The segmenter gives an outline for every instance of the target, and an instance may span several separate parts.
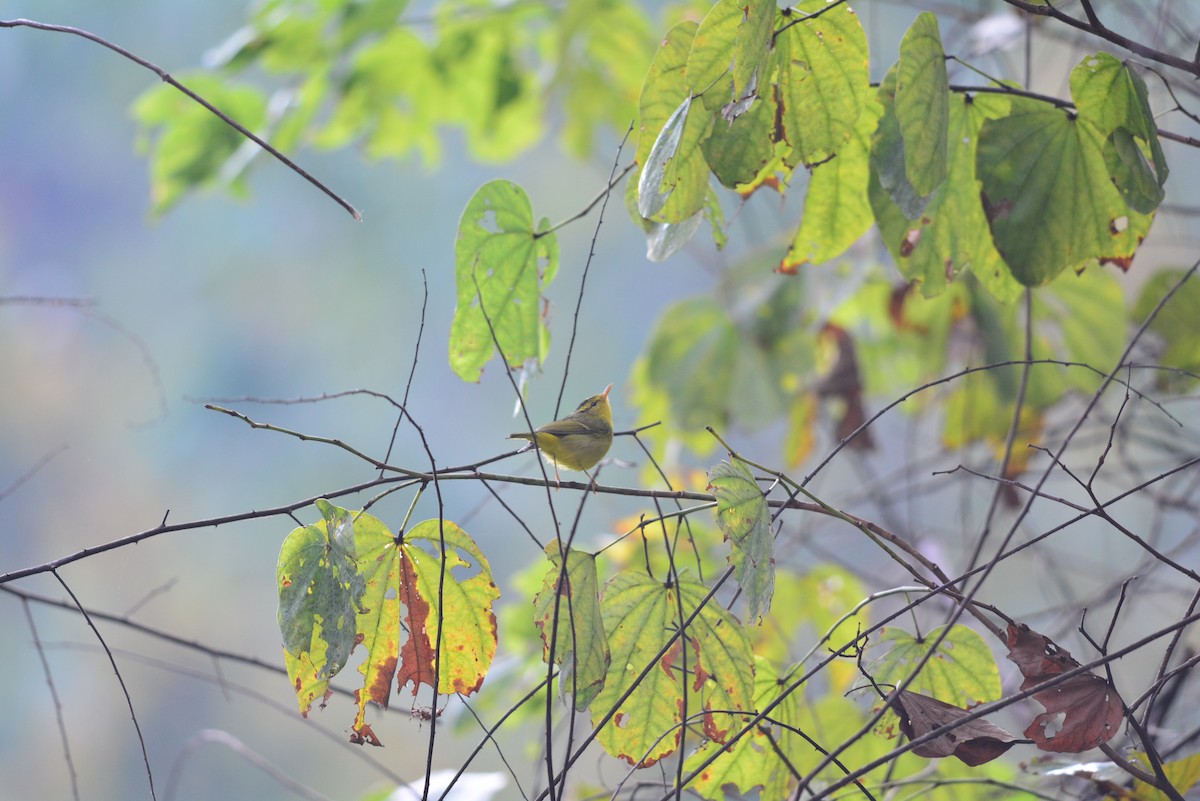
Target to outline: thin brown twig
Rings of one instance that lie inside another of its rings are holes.
[[[256,144],[345,209],[357,222],[362,220],[360,212],[352,205],[267,142],[230,117],[204,98],[177,80],[161,67],[98,35],[76,27],[41,22],[22,18],[0,21],[0,28],[28,27],[33,29],[75,35],[100,45],[156,74],[159,78],[202,106],[240,134]]]

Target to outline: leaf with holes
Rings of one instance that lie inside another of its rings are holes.
[[[460,220],[455,251],[457,301],[449,341],[450,365],[463,380],[478,381],[483,367],[499,346],[510,368],[520,368],[529,360],[543,361],[548,343],[548,330],[541,318],[541,293],[553,279],[558,267],[557,241],[545,220],[535,229],[532,208],[524,189],[509,181],[495,180],[483,185],[470,200]]]
[[[1066,269],[1079,269],[1096,259],[1127,267],[1148,229],[1151,219],[1129,207],[1111,178],[1104,155],[1106,135],[1084,115],[1075,116],[1028,100],[1014,100],[1009,116],[984,122],[975,158],[984,207],[996,247],[1017,280],[1028,287],[1044,284]]]
[[[284,646],[285,663],[303,715],[307,716],[313,702],[326,698],[330,681],[345,665],[356,642],[355,618],[366,588],[357,566],[356,527],[370,526],[374,519],[357,521],[351,513],[320,498],[316,503],[324,518],[320,523],[293,530],[283,542],[277,566],[277,584],[279,592],[278,619]]]
[[[1118,733],[1124,715],[1124,703],[1113,687],[1104,678],[1084,671],[1036,693],[1032,697],[1047,709],[1037,716],[1024,732],[1040,748],[1047,751],[1066,753],[1078,753],[1102,745]],[[1027,625],[1010,623],[1007,630],[1008,659],[1018,666],[1024,678],[1021,689],[1026,690],[1079,667],[1080,663],[1048,638],[1030,629]]]

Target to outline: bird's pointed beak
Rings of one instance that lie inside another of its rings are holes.
[[[613,384],[610,383],[601,394],[607,400],[609,393],[612,388]]]

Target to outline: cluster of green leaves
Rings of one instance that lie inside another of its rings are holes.
[[[866,36],[848,5],[812,0],[780,11],[772,2],[721,1],[697,24],[683,21],[669,31],[647,75],[640,102],[637,184],[626,199],[648,230],[648,251],[661,259],[690,239],[704,216],[717,226],[715,184],[745,195],[768,188],[784,193],[800,169],[808,172],[803,214],[777,271],[796,274],[801,266],[836,260],[874,224],[901,273],[927,300],[896,291],[892,278],[875,276],[831,308],[826,294],[783,286],[759,272],[753,290],[735,276],[713,297],[692,298],[666,309],[633,376],[642,422],[668,421],[658,439],[678,438],[701,450],[712,445],[687,433],[699,422],[753,426],[783,417],[788,423],[783,459],[795,466],[810,452],[821,401],[835,400],[839,439],[865,422],[859,393],[905,390],[946,374],[952,337],[974,341],[968,358],[994,363],[1023,357],[1023,335],[1012,302],[1025,287],[1040,287],[1034,299],[1035,356],[1108,369],[1119,350],[1122,330],[1104,322],[1126,317],[1122,294],[1103,263],[1127,269],[1150,224],[1168,173],[1143,81],[1132,67],[1102,52],[1084,58],[1070,73],[1073,105],[1029,96],[1013,85],[990,80],[972,89],[951,89],[936,17],[921,13],[901,42],[899,59],[876,89],[868,85]],[[1017,391],[1016,371],[999,370],[959,382],[946,409],[945,440],[951,446],[1004,439]],[[1093,388],[1096,376],[1086,368],[1044,369],[1023,413],[1023,433],[1037,435],[1043,414],[1069,390]],[[747,315],[746,296],[757,298]],[[822,279],[810,274],[810,291]]]
[[[650,68],[640,97],[637,212],[653,223],[693,228],[708,203],[712,179],[745,195],[763,186],[784,187],[797,167],[812,172],[803,219],[781,269],[835,258],[876,222],[903,273],[933,296],[968,268],[997,297],[1010,300],[1018,287],[1044,284],[1063,271],[1105,261],[1127,265],[1146,232],[1168,173],[1142,79],[1127,65],[1102,52],[1085,58],[1071,74],[1072,111],[994,81],[973,90],[951,90],[936,16],[923,12],[902,40],[899,59],[875,91],[868,85],[868,41],[855,13],[847,5],[814,0],[781,10],[768,0],[720,0],[699,24],[683,21],[669,31]]]
[[[645,12],[630,0],[572,0],[564,5],[524,0],[498,6],[486,0],[457,0],[437,4],[427,17],[406,17],[409,0],[270,0],[258,4],[249,22],[209,55],[219,79],[205,73],[177,76],[187,85],[284,153],[306,144],[335,150],[359,142],[372,158],[403,158],[414,154],[433,164],[442,158],[441,128],[461,129],[471,157],[489,161],[507,161],[537,143],[554,121],[560,125],[563,144],[576,155],[590,154],[597,132],[608,126],[623,130],[634,116],[639,87],[654,44],[654,31]],[[243,191],[240,177],[246,160],[233,157],[243,143],[238,134],[168,86],[161,84],[146,92],[134,107],[144,148],[150,152],[154,210],[165,211],[192,189],[221,182]]]

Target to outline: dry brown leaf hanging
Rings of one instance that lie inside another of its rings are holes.
[[[952,730],[913,748],[913,754],[925,757],[943,757],[953,755],[969,766],[976,766],[988,762],[1003,754],[1020,738],[985,720],[975,719],[963,723]],[[902,732],[911,739],[915,739],[943,726],[953,723],[968,715],[968,711],[925,695],[906,691],[891,697],[890,702],[900,718]]]
[[[1092,673],[1080,673],[1031,696],[1044,706],[1047,711],[1038,715],[1024,732],[1041,749],[1054,752],[1077,753],[1099,746],[1118,733],[1123,718],[1124,704],[1117,692],[1106,680]],[[1045,636],[1031,630],[1026,624],[1009,624],[1007,633],[1008,658],[1017,665],[1025,678],[1021,686],[1022,691],[1081,666],[1070,654]]]

